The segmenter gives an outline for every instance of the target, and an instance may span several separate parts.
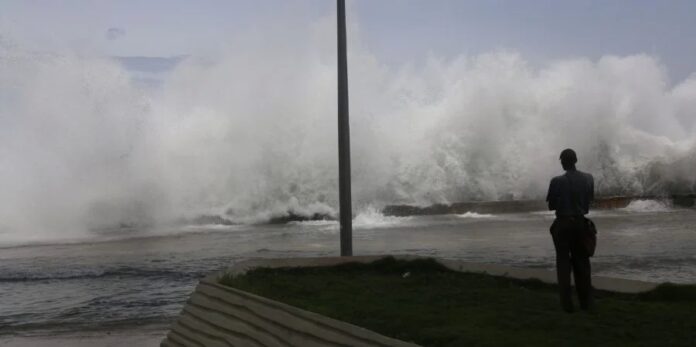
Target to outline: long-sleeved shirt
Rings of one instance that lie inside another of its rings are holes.
[[[551,180],[546,200],[548,203],[549,210],[556,210],[556,216],[582,216],[589,213],[590,204],[594,198],[594,180],[592,175],[576,170],[568,170],[565,174],[555,177]]]

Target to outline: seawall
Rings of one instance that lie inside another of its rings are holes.
[[[400,205],[388,205],[382,211],[383,215],[394,216],[432,215],[453,214],[462,214],[468,212],[482,213],[486,214],[505,213],[519,213],[548,210],[546,202],[542,200],[513,200],[511,201],[460,202],[449,204],[436,204],[428,206]],[[602,197],[597,198],[592,204],[592,209],[615,209],[627,207],[632,201],[649,199],[652,200],[664,200],[676,207],[693,208],[696,204],[696,194],[683,194],[681,195],[674,195],[667,197],[643,196],[624,196]]]

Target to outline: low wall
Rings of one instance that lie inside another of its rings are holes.
[[[492,214],[501,213],[519,213],[539,211],[544,211],[548,210],[547,202],[540,200],[514,200],[512,201],[460,202],[449,204],[436,204],[428,206],[400,205],[387,205],[382,211],[383,215],[392,216],[437,215],[450,214],[461,214],[469,212]],[[674,195],[667,197],[656,197],[646,196],[642,197],[630,196],[600,197],[596,198],[592,203],[591,209],[615,209],[627,207],[632,201],[645,199],[652,200],[663,200],[668,202],[677,207],[681,207],[688,208],[696,206],[696,195],[690,194],[684,194],[680,195]]]
[[[219,284],[216,276],[210,276],[201,281],[187,302],[165,339],[161,342],[161,346],[293,346],[301,347],[352,346],[393,346],[414,347],[418,345],[387,337],[366,329],[236,289]],[[241,273],[264,262],[253,262],[234,267],[232,272]],[[351,259],[342,258],[339,262],[351,261]],[[303,262],[305,266],[312,262]]]
[[[230,269],[207,277],[201,281],[189,299],[160,346],[286,346],[310,347],[331,346],[413,346],[417,345],[387,337],[366,329],[233,288],[218,284],[218,277],[224,273],[239,275],[258,267],[271,267],[329,266],[349,262],[372,262],[384,256],[358,256],[350,257],[293,258],[287,259],[253,259],[238,263]],[[475,272],[520,279],[538,279],[547,283],[556,283],[556,277],[553,271],[438,259],[440,263],[455,271]],[[616,292],[637,293],[656,288],[656,283],[600,277],[594,276],[593,281],[594,288]],[[420,258],[416,256],[395,256],[395,258],[408,260]]]

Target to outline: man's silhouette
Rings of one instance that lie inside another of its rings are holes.
[[[576,153],[571,149],[566,149],[561,152],[560,158],[562,166],[566,173],[551,180],[547,197],[548,206],[550,210],[555,210],[556,218],[551,227],[551,232],[556,252],[556,261],[558,285],[560,290],[560,299],[562,307],[566,312],[574,312],[573,304],[571,296],[570,273],[573,272],[576,288],[581,309],[586,310],[591,309],[593,303],[592,296],[591,271],[589,257],[581,244],[581,237],[587,225],[584,215],[588,214],[590,203],[594,197],[594,181],[592,175],[576,170],[575,165],[577,161]]]

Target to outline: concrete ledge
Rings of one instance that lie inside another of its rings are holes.
[[[499,276],[520,279],[537,279],[545,283],[556,284],[557,280],[555,271],[540,269],[525,268],[491,264],[470,263],[452,260],[442,259],[438,259],[438,262],[453,270],[465,272],[473,272],[484,273],[495,276]],[[599,276],[593,276],[592,279],[593,288],[601,290],[623,293],[639,293],[649,291],[657,287],[659,283],[648,282]]]
[[[222,273],[237,275],[258,267],[279,268],[277,267],[330,266],[350,262],[368,263],[382,258],[388,255],[372,256],[334,257],[299,258],[259,259],[252,259],[240,262]],[[485,273],[490,275],[521,279],[537,279],[548,284],[557,284],[556,271],[492,264],[476,263],[445,259],[435,259],[440,263],[452,270],[466,272]],[[599,276],[593,276],[593,287],[600,290],[624,293],[638,293],[652,290],[657,287],[659,283]],[[393,258],[405,260],[424,259],[429,257],[402,255],[397,255]],[[213,274],[207,278],[213,280],[221,274]]]
[[[450,214],[459,214],[468,212],[485,213],[519,213],[537,211],[547,211],[548,207],[546,202],[542,200],[509,200],[505,201],[485,201],[457,202],[449,204],[436,204],[428,206],[398,205],[389,205],[384,207],[382,214],[389,216],[437,215]],[[632,201],[639,200],[657,200],[666,201],[677,207],[692,208],[696,205],[696,194],[676,194],[671,196],[613,196],[597,197],[592,203],[592,209],[617,209],[627,207]]]
[[[348,262],[369,263],[385,256],[357,256],[350,257],[295,258],[285,259],[253,259],[237,263],[228,270],[208,276],[200,282],[160,346],[317,346],[418,346],[411,343],[387,337],[366,329],[236,289],[219,284],[218,279],[223,274],[242,274],[252,269],[262,267],[272,268],[287,267],[330,266]],[[452,260],[438,259],[441,264],[455,271],[474,272],[519,279],[537,279],[547,283],[556,283],[555,271],[521,268],[499,265],[471,263]],[[593,277],[594,288],[603,290],[626,293],[637,293],[653,289],[659,284],[646,282],[602,277]],[[425,258],[414,256],[394,256],[398,259],[409,260]]]
[[[345,346],[381,346],[414,347],[418,345],[387,337],[363,328],[236,289],[219,284],[218,279],[221,272],[207,277],[200,282],[191,296],[165,339],[161,342],[161,346],[296,346],[300,347]],[[359,257],[362,259],[352,258],[315,258],[252,260],[239,263],[225,273],[241,274],[256,267],[327,266],[353,261],[369,262],[381,257]]]

